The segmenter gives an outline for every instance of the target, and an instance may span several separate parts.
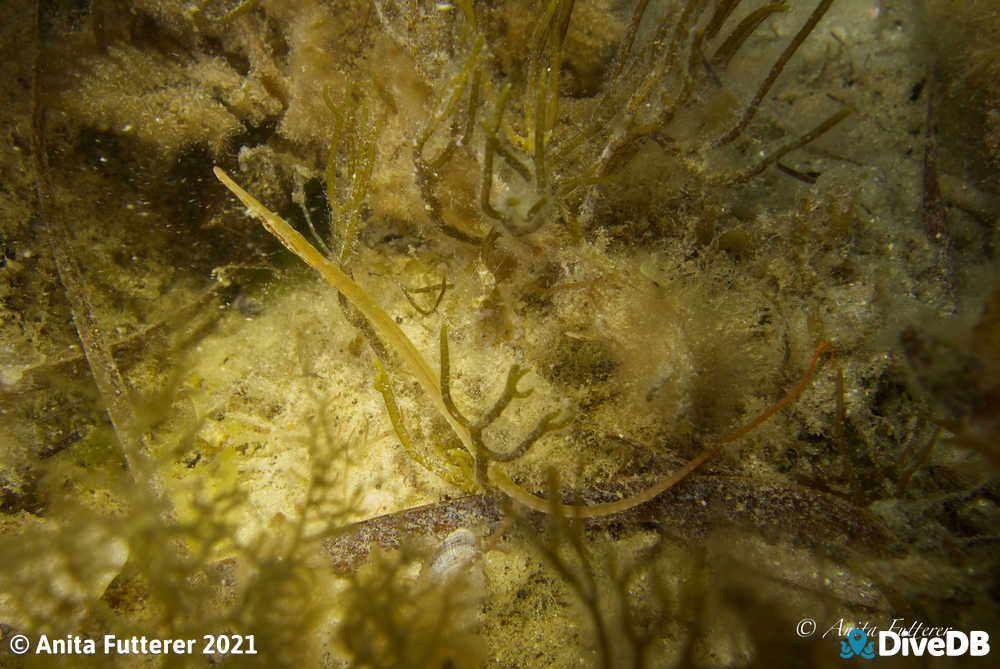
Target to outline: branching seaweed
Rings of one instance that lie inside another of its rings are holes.
[[[785,3],[768,3],[746,14],[727,35],[722,29],[741,6],[741,0],[727,0],[713,4],[707,0],[686,0],[654,13],[645,0],[636,4],[601,89],[582,114],[578,103],[571,118],[560,88],[575,0],[548,0],[540,6],[533,27],[518,84],[491,81],[490,71],[495,57],[471,2],[461,3],[454,17],[462,59],[434,110],[414,141],[413,161],[418,185],[428,216],[443,233],[465,242],[479,244],[485,239],[474,220],[457,225],[447,217],[440,195],[444,165],[481,141],[477,159],[481,169],[478,198],[483,224],[498,225],[514,237],[531,233],[558,217],[576,238],[592,225],[599,190],[638,150],[644,140],[654,141],[673,157],[695,169],[702,153],[732,143],[748,126],[784,69],[829,9],[833,0],[821,0],[776,60],[737,120],[723,135],[698,137],[688,147],[671,135],[671,123],[683,112],[714,96],[722,85],[719,78],[743,46],[775,14],[789,10]],[[810,143],[845,119],[851,113],[845,109],[753,166],[733,174],[723,173],[707,179],[711,183],[727,185],[745,182],[777,163],[781,157]],[[406,18],[407,30],[430,18],[415,3],[408,8],[399,3],[392,14]],[[386,29],[393,29],[387,3],[377,3],[378,13]],[[711,57],[704,54],[714,46]]]
[[[388,346],[399,355],[406,369],[417,378],[419,384],[475,461],[476,483],[482,486],[493,485],[518,502],[534,510],[547,511],[550,503],[529,493],[512,481],[498,466],[508,456],[491,451],[483,444],[482,431],[492,423],[515,397],[524,396],[524,392],[517,390],[517,382],[524,373],[516,366],[511,368],[505,389],[497,403],[479,421],[471,422],[456,407],[450,396],[447,332],[442,328],[441,343],[441,381],[440,385],[423,357],[391,317],[346,274],[318,251],[299,233],[280,217],[268,209],[231,179],[224,171],[216,166],[215,175],[282,244],[310,266],[362,312]],[[824,342],[817,348],[808,369],[799,383],[792,391],[748,424],[730,433],[713,445],[705,448],[683,468],[645,491],[615,502],[590,506],[564,506],[564,512],[573,517],[595,517],[622,512],[653,499],[679,482],[725,446],[750,432],[797,398],[807,387],[822,357],[833,350],[832,344]],[[513,453],[518,458],[542,435],[563,426],[548,414]],[[402,425],[398,410],[392,411],[391,391],[383,390],[394,426]],[[383,378],[382,388],[389,388]]]

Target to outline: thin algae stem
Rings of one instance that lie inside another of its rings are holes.
[[[821,0],[807,21],[800,29],[793,39],[786,47],[775,63],[736,125],[723,137],[716,142],[717,145],[724,145],[730,143],[739,136],[756,114],[761,103],[789,61],[825,14],[832,4],[833,0]]]

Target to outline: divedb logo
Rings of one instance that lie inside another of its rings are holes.
[[[938,636],[912,636],[905,630],[900,632],[890,631],[877,631],[877,654],[874,640],[870,640],[867,633],[862,628],[854,628],[847,636],[847,640],[841,641],[841,658],[859,657],[870,660],[876,656],[893,656],[897,655],[919,657],[927,655],[936,657],[945,656],[984,656],[990,653],[989,634],[984,631],[972,631],[968,632],[949,630]]]
[[[920,657],[926,655],[935,656],[985,656],[990,652],[989,635],[986,631],[975,631],[965,632],[949,629],[943,636],[929,637],[915,637],[890,631],[879,631],[878,636],[878,656],[900,655]]]

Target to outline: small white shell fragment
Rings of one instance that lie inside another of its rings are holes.
[[[438,583],[446,583],[467,569],[479,554],[479,539],[473,532],[466,528],[459,528],[447,536],[435,550],[431,558],[424,568],[424,576],[431,581]]]

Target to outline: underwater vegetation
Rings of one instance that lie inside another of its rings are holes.
[[[997,471],[1000,288],[994,253],[999,208],[997,14],[988,1],[478,0],[95,0],[88,2],[8,2],[0,12],[5,124],[0,240],[0,666],[124,666],[508,667],[840,665],[841,641],[854,626],[904,623],[997,633],[1000,517]],[[39,655],[43,638],[101,642],[107,636],[196,640],[198,654]],[[227,640],[203,655],[204,634]],[[22,634],[33,652],[14,652]]]

